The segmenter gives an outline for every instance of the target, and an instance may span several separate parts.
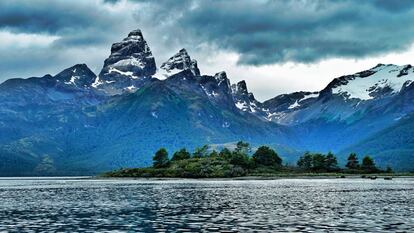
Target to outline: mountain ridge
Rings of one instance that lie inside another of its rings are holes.
[[[140,30],[134,30],[120,42],[114,43],[100,73],[96,75],[84,64],[77,64],[54,75],[24,79],[10,79],[0,84],[0,100],[3,104],[0,108],[0,166],[6,175],[53,174],[94,174],[110,169],[124,167],[148,165],[151,161],[151,155],[160,145],[175,151],[181,147],[193,148],[206,144],[222,145],[240,140],[250,141],[253,145],[266,143],[282,149],[285,161],[293,162],[302,151],[343,151],[398,123],[414,112],[414,68],[409,65],[400,66],[379,64],[371,69],[333,79],[324,89],[314,92],[297,92],[280,95],[262,102],[258,101],[249,90],[245,81],[232,84],[224,71],[211,75],[202,74],[195,59],[191,58],[185,49],[180,50],[157,68],[154,57]],[[414,152],[414,148],[407,147],[407,153]],[[403,168],[409,169],[413,164]]]

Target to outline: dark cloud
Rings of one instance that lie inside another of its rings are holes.
[[[213,1],[191,0],[172,1],[164,0],[157,1],[133,0],[128,1],[114,0],[93,0],[89,1],[79,0],[47,0],[25,1],[3,0],[0,4],[0,31],[58,36],[60,38],[46,48],[21,48],[17,53],[15,48],[0,48],[1,52],[0,57],[2,61],[0,78],[7,76],[20,76],[28,72],[41,73],[47,68],[56,67],[50,72],[87,60],[91,66],[100,67],[108,53],[111,43],[120,40],[130,30],[141,28],[156,56],[167,58],[179,48],[186,47],[190,50],[201,45],[226,50],[240,54],[239,64],[258,65],[292,62],[310,63],[325,59],[338,57],[359,58],[403,50],[410,46],[414,40],[414,1],[408,0],[397,0],[393,1],[383,0],[303,1],[297,0],[277,1],[219,0]],[[21,64],[31,63],[25,73],[21,73]],[[89,54],[88,48],[92,48],[96,52]]]
[[[413,1],[272,1],[216,1],[210,2],[200,1],[197,8],[185,12],[178,20],[178,24],[189,29],[191,35],[195,35],[201,40],[206,40],[215,44],[222,48],[235,51],[241,54],[240,63],[257,65],[288,62],[289,61],[308,63],[318,61],[325,58],[340,57],[358,58],[406,49],[414,40],[414,26],[408,22],[414,22]]]
[[[410,0],[396,0],[392,1],[388,0],[375,0],[374,3],[374,5],[384,10],[397,12],[402,11],[407,11],[412,10],[412,9],[414,6],[414,1]]]
[[[80,0],[66,1],[60,0],[50,1],[46,0],[24,1],[2,0],[0,4],[0,32],[4,31],[19,35],[23,34],[49,36],[59,38],[46,47],[32,46],[0,46],[0,81],[8,78],[34,76],[40,76],[47,73],[54,74],[67,67],[77,63],[87,63],[97,72],[103,61],[109,53],[111,43],[120,39],[129,29],[127,17],[123,17],[123,12],[113,11],[101,1],[86,1]],[[28,45],[32,37],[28,36]]]
[[[218,0],[214,1],[189,1],[148,1],[145,9],[135,12],[137,22],[141,22],[145,25],[157,29],[169,42],[174,44],[178,41],[187,46],[194,46],[204,43],[209,43],[219,48],[236,52],[240,54],[239,64],[259,65],[290,62],[310,63],[329,58],[343,57],[350,58],[363,58],[406,49],[414,42],[414,26],[408,22],[414,22],[414,1],[408,0],[398,0],[394,1],[382,0],[361,1],[357,0],[329,1],[301,1],[297,0],[277,1]]]
[[[4,0],[0,2],[0,29],[5,29],[17,33],[36,33],[56,35],[67,37],[63,40],[70,42],[69,38],[73,38],[76,44],[80,44],[79,42],[91,43],[85,39],[85,33],[89,33],[92,42],[100,42],[92,37],[101,36],[100,41],[102,41],[102,38],[111,38],[112,33],[107,33],[115,28],[115,26],[124,20],[120,17],[120,13],[112,13],[107,9],[102,7],[102,3],[97,4],[92,1],[64,1],[60,0],[52,1],[49,0],[25,1]],[[76,35],[80,35],[83,39],[76,38]],[[99,35],[95,32],[106,32]]]

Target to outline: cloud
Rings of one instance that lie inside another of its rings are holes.
[[[16,43],[25,45],[16,50],[9,42],[0,44],[0,60],[4,63],[0,67],[0,75],[2,79],[27,75],[42,75],[47,69],[49,73],[56,73],[60,70],[77,63],[85,62],[98,72],[109,52],[111,43],[121,40],[130,30],[141,28],[159,64],[165,60],[182,47],[186,47],[195,59],[208,62],[217,52],[237,55],[239,65],[258,66],[290,63],[288,62],[311,64],[333,58],[366,58],[405,50],[414,42],[414,1],[398,0],[394,1],[380,0],[363,1],[355,0],[332,1],[322,0],[311,1],[303,0],[289,0],[283,1],[261,0],[256,1],[240,0],[219,0],[213,1],[191,0],[174,1],[124,0],[53,0],[22,1],[4,0],[0,2],[0,37],[13,37],[20,38]],[[26,69],[21,69],[21,64],[28,64]],[[22,36],[29,38],[26,43]],[[204,63],[200,62],[201,69]]]
[[[58,36],[51,36],[39,34],[18,33],[18,34],[13,33],[6,31],[0,31],[0,40],[2,44],[3,47],[21,49],[33,47],[47,47],[59,38]]]
[[[0,56],[0,81],[10,78],[18,77],[41,76],[47,73],[55,74],[63,69],[78,63],[86,63],[98,73],[103,61],[109,54],[111,44],[121,39],[133,26],[132,10],[129,14],[125,12],[126,5],[116,7],[98,0],[85,1],[81,0],[65,1],[61,0],[49,1],[45,0],[29,1],[20,1],[2,0],[0,4]]]
[[[395,51],[400,51],[409,47],[414,42],[414,26],[407,23],[414,21],[413,1],[382,1],[235,1],[227,0],[208,2],[204,1],[188,2],[187,7],[175,12],[166,10],[166,14],[176,16],[174,24],[187,30],[184,36],[193,38],[195,44],[205,41],[216,44],[219,48],[237,52],[241,55],[238,63],[252,65],[260,65],[290,62],[311,63],[330,58],[342,57],[355,58],[362,58]]]

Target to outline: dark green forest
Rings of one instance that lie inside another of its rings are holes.
[[[325,154],[305,152],[298,160],[295,166],[284,164],[282,159],[276,151],[270,147],[264,145],[259,147],[253,151],[248,142],[239,141],[236,145],[234,149],[224,148],[219,151],[211,150],[208,145],[196,148],[192,153],[185,148],[176,151],[170,156],[168,152],[165,148],[161,148],[153,155],[153,166],[145,168],[132,168],[122,169],[104,174],[104,176],[115,177],[169,177],[192,178],[220,178],[250,176],[263,176],[275,174],[317,174],[326,173],[337,174],[341,173],[348,174],[392,173],[392,169],[389,166],[385,171],[376,167],[375,162],[370,156],[363,156],[361,163],[358,157],[355,153],[351,153],[348,158],[346,166],[342,168],[339,166],[336,156],[332,153]]]

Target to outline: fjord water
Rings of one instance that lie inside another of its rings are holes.
[[[135,231],[144,232],[165,231],[170,232],[181,231],[223,231],[227,232],[272,231],[345,231],[356,232],[360,231],[383,232],[409,231],[414,229],[414,179],[373,180],[357,179],[291,179],[267,180],[104,180],[61,178],[50,179],[34,178],[2,178],[0,182],[0,231],[81,231],[85,232],[104,231]]]

